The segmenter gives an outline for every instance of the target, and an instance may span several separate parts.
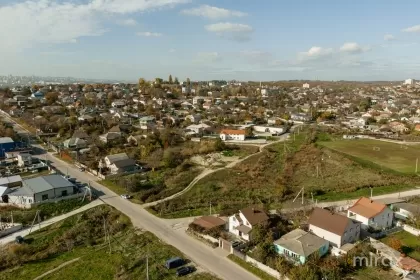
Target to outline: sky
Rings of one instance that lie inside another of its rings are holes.
[[[182,81],[188,77],[192,80],[234,79],[259,81],[300,79],[319,80],[399,80],[411,78],[420,78],[420,1],[414,0],[152,0],[0,0],[0,75],[31,75],[123,80],[134,81],[141,77],[148,79],[159,77],[166,79],[171,74]]]

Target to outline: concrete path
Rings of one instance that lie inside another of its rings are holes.
[[[29,228],[24,229],[7,236],[0,239],[0,245],[2,245],[15,241],[16,236],[20,236],[24,237],[30,234],[30,232],[34,232],[38,230],[46,227],[63,220],[74,215],[95,207],[104,203],[100,200],[96,200],[92,202],[77,209],[62,215],[54,217],[48,220],[42,222],[33,226],[32,230]]]

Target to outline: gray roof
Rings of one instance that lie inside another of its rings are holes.
[[[73,187],[74,185],[70,182],[61,176],[59,175],[49,175],[47,176],[42,176],[25,180],[23,181],[23,185],[26,189],[32,193],[38,193],[53,189],[69,187]]]
[[[13,143],[15,142],[11,139],[13,138],[7,137],[0,137],[0,144]]]
[[[11,191],[8,187],[2,186],[0,186],[0,196],[6,195],[7,194],[11,192]]]
[[[410,203],[397,203],[393,205],[394,207],[405,210],[412,213],[412,214],[416,214],[420,213],[420,205],[418,205]]]
[[[20,175],[17,175],[13,176],[0,178],[0,185],[6,185],[12,183],[21,182],[22,180],[21,176]]]
[[[22,188],[17,188],[12,190],[8,195],[13,196],[33,196],[33,192],[31,192],[28,188],[24,187],[20,187]]]
[[[130,166],[134,166],[136,163],[137,162],[133,159],[122,159],[124,160],[119,160],[114,162],[115,166],[119,168],[129,167]]]
[[[128,159],[129,159],[129,158],[126,153],[121,153],[117,154],[109,155],[107,157],[110,162],[113,163],[117,161]]]
[[[309,233],[301,229],[296,229],[284,235],[279,239],[273,242],[274,243],[301,256],[305,256],[305,257],[309,256],[313,253],[318,251],[324,244],[329,243],[324,239],[319,237],[311,233]]]

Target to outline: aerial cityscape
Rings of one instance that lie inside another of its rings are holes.
[[[419,3],[408,0],[410,8],[395,1],[263,1],[182,0],[5,0],[0,5],[2,63],[0,67],[0,266],[0,279],[55,279],[236,280],[273,279],[296,280],[420,280],[420,59],[417,48],[420,41]]]

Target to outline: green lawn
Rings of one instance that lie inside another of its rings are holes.
[[[52,273],[42,279],[70,280],[77,279],[91,280],[104,279],[146,279],[146,256],[148,256],[149,268],[149,280],[156,280],[177,279],[174,270],[168,270],[163,266],[166,260],[175,256],[183,257],[182,253],[175,248],[162,242],[150,232],[140,232],[133,229],[127,217],[123,215],[111,207],[103,205],[74,216],[30,235],[26,238],[28,244],[19,245],[15,244],[10,245],[0,252],[0,258],[2,262],[0,266],[0,279],[7,280],[33,279],[71,260],[80,259]],[[184,278],[194,280],[217,280],[215,276],[205,273],[196,272]],[[110,238],[110,244],[104,238],[103,221],[105,221]]]
[[[413,174],[415,171],[416,159],[420,157],[420,146],[414,145],[404,145],[375,140],[363,139],[357,140],[344,140],[321,142],[319,144],[329,148],[349,155],[355,157],[357,157],[365,161],[369,161],[379,166],[379,167],[391,169],[402,173]]]
[[[410,233],[405,231],[403,231],[390,235],[380,241],[384,242],[382,243],[388,244],[391,238],[395,238],[401,241],[402,247],[402,251],[408,256],[419,261],[420,261],[420,239],[414,235]]]
[[[351,274],[351,278],[343,278],[346,279],[367,280],[398,280],[400,279],[393,270],[383,270],[377,267],[365,267],[360,269],[359,269],[353,274]]]

